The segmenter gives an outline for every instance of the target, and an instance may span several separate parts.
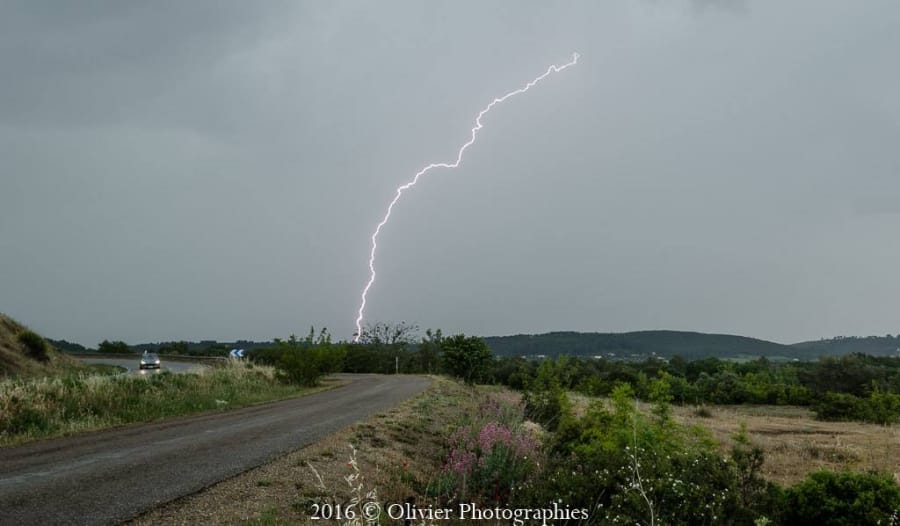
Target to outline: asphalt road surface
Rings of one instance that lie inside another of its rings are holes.
[[[83,525],[116,524],[157,505],[195,492],[217,482],[262,464],[279,455],[314,442],[331,433],[371,415],[383,411],[424,390],[431,383],[427,378],[412,376],[340,375],[351,380],[348,385],[304,397],[230,411],[175,419],[0,449],[0,524],[31,525],[73,524]]]
[[[206,367],[201,364],[190,362],[184,362],[161,359],[161,369],[148,369],[140,370],[139,365],[140,355],[135,355],[134,359],[101,357],[95,358],[78,357],[81,361],[91,364],[103,364],[119,366],[125,368],[129,373],[136,374],[155,374],[161,371],[168,370],[172,372],[179,373],[186,372]]]

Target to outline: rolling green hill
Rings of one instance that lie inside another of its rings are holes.
[[[604,356],[619,358],[643,358],[651,356],[669,357],[679,355],[687,359],[698,359],[708,357],[735,358],[765,356],[769,358],[800,359],[805,360],[819,357],[816,349],[805,349],[742,336],[663,330],[621,333],[598,333],[554,332],[536,335],[521,335],[485,338],[484,340],[494,353],[500,356],[528,356],[543,355],[551,358],[559,355]]]
[[[681,331],[652,330],[622,333],[598,333],[556,332],[534,335],[520,335],[483,338],[491,349],[498,356],[533,356],[540,355],[551,357],[560,355],[613,357],[617,359],[644,358],[651,356],[669,357],[677,355],[687,359],[700,359],[708,357],[729,358],[764,357],[780,359],[814,360],[822,356],[836,356],[859,353],[877,356],[900,356],[900,336],[841,337],[832,339],[804,342],[788,345],[742,336]]]
[[[882,337],[877,336],[857,337],[841,337],[823,340],[803,342],[791,346],[795,348],[818,355],[844,355],[854,353],[861,353],[876,356],[900,356],[900,335],[894,336],[889,335]]]

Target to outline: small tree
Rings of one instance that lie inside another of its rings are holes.
[[[549,430],[555,430],[566,417],[570,416],[571,406],[568,397],[560,382],[558,370],[555,363],[551,360],[545,360],[538,368],[534,378],[528,384],[523,397],[525,417],[542,425]]]
[[[313,328],[311,327],[309,335],[304,340],[299,340],[295,335],[291,335],[287,340],[274,339],[278,358],[276,364],[279,376],[283,381],[303,386],[315,386],[323,375],[340,369],[346,352],[342,345],[333,345],[326,329],[322,329],[317,337]]]
[[[426,337],[422,338],[416,351],[416,365],[419,371],[429,374],[436,373],[440,364],[441,353],[441,349],[443,337],[440,329],[433,331],[429,328],[426,332]]]
[[[380,322],[367,325],[359,336],[358,342],[354,345],[349,347],[346,365],[347,372],[385,373],[394,373],[398,364],[407,372],[411,369],[411,354],[408,348],[415,340],[415,334],[418,330],[417,326],[402,322],[394,324]]]
[[[390,324],[382,322],[367,325],[359,336],[358,343],[375,347],[385,346],[405,349],[407,345],[415,341],[415,335],[418,330],[418,326],[414,324],[409,324],[406,322],[400,322],[396,324]]]
[[[482,339],[474,336],[468,337],[463,334],[459,334],[442,340],[441,348],[443,352],[443,359],[445,367],[450,374],[463,380],[466,384],[471,385],[485,376],[492,364],[493,358],[490,350]]]

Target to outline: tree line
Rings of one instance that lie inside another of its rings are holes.
[[[400,374],[450,374],[471,383],[495,383],[522,390],[535,380],[542,363],[551,362],[559,372],[562,388],[592,396],[609,396],[619,384],[631,385],[639,398],[649,399],[652,381],[665,377],[675,404],[759,404],[808,406],[824,420],[856,420],[887,424],[900,421],[900,358],[868,355],[858,353],[822,358],[814,362],[774,362],[764,357],[742,362],[710,357],[692,360],[676,355],[669,358],[648,357],[637,362],[605,357],[577,357],[562,355],[555,358],[532,359],[510,356],[496,357],[482,338],[460,334],[447,337],[439,330],[428,329],[421,337],[416,325],[377,323],[365,327],[357,342],[333,342],[326,330],[312,331],[304,339],[293,336],[266,344],[253,344],[247,354],[251,360],[292,370],[286,376],[302,383],[315,382],[323,374],[331,372]],[[228,346],[209,341],[205,347],[178,341],[154,345],[160,353],[224,356],[228,355]],[[99,346],[100,352],[128,352],[129,346],[123,342],[103,341]],[[302,363],[306,371],[298,371]]]

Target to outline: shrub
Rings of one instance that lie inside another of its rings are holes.
[[[25,347],[27,356],[40,361],[49,361],[48,349],[49,347],[45,339],[36,333],[27,329],[17,335],[18,341]]]
[[[713,414],[709,408],[705,406],[698,406],[693,412],[695,416],[703,418],[712,418]]]
[[[443,356],[444,367],[452,375],[462,380],[467,384],[471,385],[487,377],[493,363],[493,357],[490,350],[482,339],[474,336],[468,337],[462,334],[458,334],[451,337],[442,339],[440,346]]]
[[[629,384],[621,384],[614,389],[611,411],[602,401],[595,401],[581,418],[565,418],[551,438],[547,468],[535,478],[542,482],[523,497],[522,506],[536,506],[559,499],[572,507],[592,510],[591,523],[612,524],[744,524],[757,514],[745,508],[741,500],[741,479],[735,461],[721,455],[707,433],[681,426],[667,417],[666,405],[668,397],[663,383],[652,389],[660,401],[650,416],[639,412],[635,405],[635,393]],[[747,488],[753,485],[757,459],[748,459],[745,480]]]
[[[523,396],[524,406],[524,417],[540,424],[550,431],[555,430],[564,419],[571,415],[571,406],[566,393],[560,383],[558,373],[553,362],[548,360],[543,362],[539,368],[535,377],[529,384]]]
[[[323,329],[316,338],[312,327],[309,334],[304,340],[299,340],[292,334],[287,341],[275,339],[275,352],[278,357],[275,365],[278,370],[278,376],[283,382],[304,386],[311,386],[316,385],[321,377],[325,374],[339,370],[343,363],[346,350],[341,346],[336,346],[331,343],[330,335]]]
[[[524,429],[521,409],[506,406],[490,398],[483,402],[477,415],[468,423],[461,423],[450,436],[448,443],[448,453],[435,490],[446,497],[474,500],[483,505],[507,505],[534,472],[537,466],[538,440]]]
[[[853,420],[859,413],[860,399],[854,395],[843,393],[836,393],[828,392],[821,395],[817,403],[814,404],[813,409],[819,419],[832,421]]]
[[[866,402],[865,420],[883,425],[888,425],[900,421],[900,395],[886,392],[874,387],[872,392]]]
[[[871,422],[884,425],[898,422],[900,418],[900,395],[884,392],[874,386],[871,394],[866,398],[860,398],[850,394],[825,392],[813,407],[817,417],[822,420],[843,421],[855,420]]]
[[[784,523],[801,526],[810,525],[822,525],[845,526],[868,524],[897,524],[900,520],[900,488],[890,475],[869,473],[837,473],[826,471],[821,471],[812,474],[800,483],[787,489],[785,497]]]

